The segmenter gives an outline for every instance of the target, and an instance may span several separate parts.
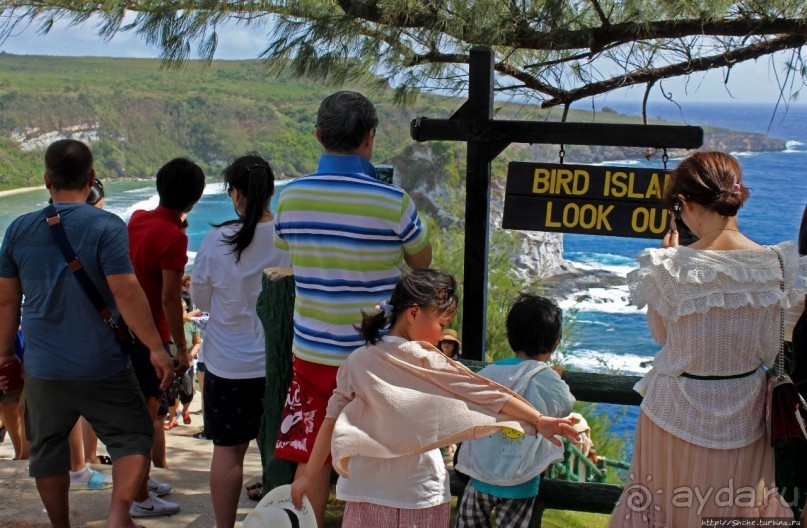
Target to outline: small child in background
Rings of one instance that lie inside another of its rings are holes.
[[[441,340],[438,342],[437,347],[443,354],[452,359],[457,360],[461,359],[461,344],[458,338],[458,335],[456,331],[452,329],[445,329]]]
[[[490,527],[490,514],[495,509],[496,527],[501,528],[528,527],[540,483],[540,474],[551,464],[563,459],[563,449],[538,437],[531,437],[513,430],[503,429],[488,437],[464,443],[459,450],[457,469],[471,477],[460,502],[456,528]],[[479,374],[512,390],[522,396],[540,412],[548,416],[562,417],[571,413],[575,400],[566,384],[548,362],[561,340],[562,312],[554,301],[537,295],[522,293],[512,306],[506,320],[507,339],[516,356],[501,360],[482,369]]]
[[[578,439],[569,420],[547,417],[537,411],[520,396],[475,374],[462,365],[446,357],[434,347],[453,318],[456,308],[456,282],[451,275],[432,269],[419,269],[401,277],[390,299],[379,306],[379,314],[364,314],[361,332],[367,344],[353,352],[338,370],[337,387],[329,401],[326,416],[316,439],[309,462],[292,484],[292,500],[296,508],[331,453],[335,470],[340,474],[336,490],[337,498],[346,502],[342,528],[387,528],[390,519],[397,519],[396,526],[449,527],[450,495],[448,474],[440,454],[439,447],[489,434],[507,426],[521,433],[524,429],[544,435],[552,442],[561,445],[555,435]],[[391,325],[389,332],[382,337],[383,329]],[[533,425],[524,427],[519,421]]]

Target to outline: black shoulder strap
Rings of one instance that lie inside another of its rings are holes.
[[[63,256],[68,267],[81,285],[87,296],[106,323],[111,325],[114,324],[113,313],[88,275],[81,264],[67,237],[64,227],[61,222],[60,216],[53,204],[49,204],[45,209],[45,218],[55,242]]]

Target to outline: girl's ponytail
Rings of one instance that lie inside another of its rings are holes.
[[[236,262],[240,262],[241,253],[252,243],[257,225],[263,217],[268,208],[270,199],[274,192],[274,175],[268,163],[256,153],[250,153],[235,160],[223,170],[225,186],[229,193],[234,187],[245,199],[244,211],[236,211],[239,217],[236,221],[226,222],[217,226],[233,224],[240,224],[238,230],[230,236],[225,237],[226,243],[230,245],[236,257]]]
[[[389,322],[383,311],[371,314],[362,311],[362,323],[357,329],[367,344],[375,344],[381,336],[381,331],[389,326]]]

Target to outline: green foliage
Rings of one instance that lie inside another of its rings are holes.
[[[617,460],[621,461],[630,460],[631,454],[626,451],[627,438],[612,433],[609,429],[612,422],[620,420],[627,410],[625,407],[615,413],[608,414],[598,410],[598,403],[579,402],[574,406],[574,411],[584,416],[591,430],[591,437],[597,454],[611,460]],[[605,483],[622,484],[622,480],[616,469],[608,467]]]
[[[162,71],[158,60],[90,58],[23,57],[0,53],[0,190],[41,183],[41,157],[48,140],[29,151],[22,151],[11,135],[20,134],[27,140],[52,132],[72,133],[91,132],[99,136],[92,143],[98,174],[104,178],[151,178],[162,164],[175,156],[187,156],[200,163],[209,175],[217,175],[229,159],[248,151],[258,151],[270,161],[279,178],[292,178],[314,171],[321,149],[313,134],[316,114],[320,101],[334,90],[328,86],[283,75],[270,76],[260,61],[220,61],[207,66],[195,61],[181,71]],[[412,140],[408,138],[410,114],[394,106],[392,90],[375,96],[381,121],[374,157],[381,162],[391,158]],[[427,98],[423,101],[445,115],[455,103],[445,98]],[[368,86],[350,85],[351,90],[368,91]]]
[[[659,80],[730,67],[741,62],[766,57],[784,74],[776,77],[783,95],[796,93],[807,78],[804,31],[807,21],[807,4],[802,0],[703,0],[681,1],[657,0],[537,0],[513,2],[494,0],[338,0],[265,0],[258,2],[170,2],[163,0],[130,3],[21,0],[0,0],[4,18],[0,28],[0,41],[31,22],[47,33],[57,19],[78,23],[98,19],[98,34],[105,39],[120,31],[134,31],[148,43],[158,47],[167,67],[182,68],[193,52],[212,60],[219,38],[217,29],[228,22],[267,35],[262,55],[272,71],[319,79],[338,86],[359,82],[384,90],[394,85],[396,102],[410,105],[422,89],[461,94],[467,86],[466,66],[473,46],[486,46],[494,51],[499,92],[539,100],[543,106],[559,106],[633,85],[664,90]]]
[[[248,151],[257,151],[269,160],[279,178],[294,178],[314,170],[321,148],[312,134],[319,102],[334,89],[316,81],[296,79],[291,73],[268,74],[261,61],[223,61],[210,64],[190,61],[182,71],[163,71],[158,60],[19,56],[0,53],[0,190],[26,186],[41,182],[41,157],[48,140],[43,134],[76,130],[97,133],[98,139],[91,142],[100,178],[151,178],[162,164],[175,156],[188,156],[201,164],[209,176],[216,176],[229,160]],[[446,97],[421,95],[417,106],[405,110],[395,105],[395,90],[386,89],[372,95],[380,120],[373,156],[378,163],[390,161],[415,143],[409,136],[410,121],[419,114],[433,118],[448,117],[463,101]],[[464,173],[464,149],[454,143],[429,142],[439,170],[459,184]],[[503,178],[508,160],[546,159],[557,154],[557,147],[511,147],[494,164],[494,179]],[[524,104],[502,104],[497,110],[497,119],[559,120],[562,113]],[[638,122],[622,114],[571,111],[568,119],[576,121]],[[580,147],[566,146],[569,160],[584,161],[580,153],[594,154],[593,159],[604,159],[600,153]],[[29,152],[20,150],[18,135],[28,140],[43,136],[42,143]],[[351,84],[344,88],[365,91],[380,86],[377,78],[367,84]],[[431,177],[423,172],[409,171],[414,179]],[[622,159],[633,154],[619,151],[614,159]],[[463,201],[462,194],[451,199]]]
[[[610,515],[568,511],[562,510],[547,510],[543,516],[542,525],[543,528],[605,528],[609,525]]]
[[[465,203],[464,164],[460,145],[442,142],[432,142],[432,149],[436,165],[445,169],[443,176],[444,188],[447,195],[436,199],[443,212],[440,217],[458,219],[441,227],[431,221],[433,251],[433,267],[452,273],[461,285],[464,278],[464,261],[465,235],[464,231]],[[511,271],[511,256],[518,251],[518,240],[514,232],[491,227],[489,241],[486,329],[485,343],[486,361],[493,361],[513,355],[506,339],[505,319],[510,305],[520,291],[527,287],[526,283]],[[460,288],[458,309],[452,327],[461,329],[463,316],[462,293]]]

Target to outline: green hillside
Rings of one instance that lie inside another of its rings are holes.
[[[320,100],[337,89],[314,80],[294,78],[291,74],[270,75],[261,61],[218,61],[210,65],[192,61],[182,70],[164,70],[157,59],[89,58],[0,55],[0,190],[41,183],[43,149],[53,140],[68,134],[79,139],[88,138],[96,158],[96,169],[102,179],[152,177],[160,166],[172,157],[187,156],[200,163],[212,177],[232,158],[248,151],[257,151],[268,159],[280,178],[295,177],[314,170],[320,149],[313,135],[316,113]],[[415,107],[403,109],[392,104],[392,91],[369,86],[345,86],[368,94],[377,105],[380,121],[373,161],[382,162],[397,157],[413,142],[409,137],[409,122],[418,115],[443,118],[458,108],[463,100],[422,94]],[[583,162],[642,156],[643,148],[627,152],[609,147],[566,147],[567,160]],[[560,119],[560,110],[545,111],[529,105],[503,104],[498,110],[498,118],[550,120]],[[557,159],[557,146],[513,146],[502,159]],[[594,115],[589,112],[572,110],[568,121],[637,122],[638,118],[624,116],[607,110]],[[748,134],[740,134],[736,150],[756,149],[748,143]],[[457,145],[433,146],[439,150],[464,151]]]
[[[98,135],[91,145],[97,159],[97,171],[102,178],[150,178],[163,163],[174,156],[187,156],[201,163],[211,175],[218,175],[224,164],[233,157],[253,149],[268,158],[280,177],[296,177],[314,169],[320,149],[313,136],[316,111],[322,98],[336,89],[318,82],[268,74],[261,61],[218,61],[209,66],[192,61],[182,70],[163,70],[158,60],[143,59],[18,56],[0,53],[0,190],[41,183],[41,160],[43,148],[55,138],[55,132],[76,131]],[[349,86],[366,93],[377,103],[381,121],[376,146],[375,161],[389,160],[409,144],[409,122],[416,115],[445,116],[457,108],[462,101],[423,95],[414,108],[401,109],[392,104],[392,91],[372,91],[367,87]],[[500,112],[524,118],[553,119],[559,117],[557,109],[551,114],[530,107],[509,105]],[[591,120],[586,112],[573,112],[569,120]],[[599,119],[622,120],[617,114],[600,113]],[[23,151],[20,144],[37,144],[33,150]]]

